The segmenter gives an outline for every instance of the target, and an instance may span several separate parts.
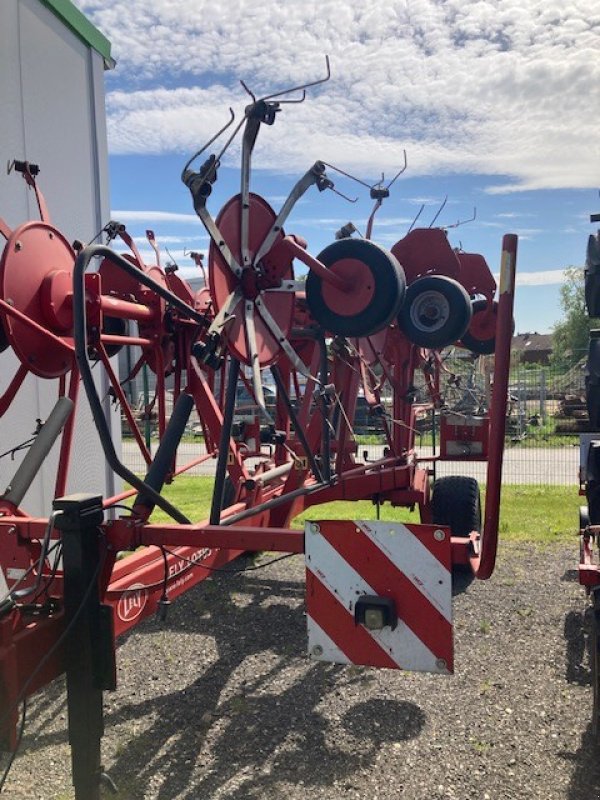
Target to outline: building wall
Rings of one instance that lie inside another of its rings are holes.
[[[102,57],[83,42],[38,0],[1,0],[0,8],[0,165],[13,159],[26,160],[40,165],[39,185],[46,198],[53,224],[70,240],[90,241],[109,218],[108,164],[104,104],[104,65]],[[106,468],[93,422],[85,402],[80,402],[67,491],[91,491],[112,495],[114,487],[113,475]],[[38,379],[29,375],[9,411],[0,420],[0,453],[31,437],[37,418],[46,419],[56,400],[59,382]],[[18,174],[7,175],[4,167],[0,171],[0,215],[12,229],[30,219],[38,218],[35,196]],[[31,514],[47,514],[54,494],[54,479],[58,453],[56,446],[22,505]],[[4,391],[19,365],[10,349],[0,355],[0,392]],[[12,461],[10,456],[0,459],[0,493],[4,490],[21,458],[21,453]],[[116,444],[120,444],[120,424],[118,414],[108,411]],[[106,387],[100,386],[101,395],[105,395]],[[5,241],[0,236],[0,250]]]

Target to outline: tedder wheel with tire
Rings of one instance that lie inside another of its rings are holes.
[[[371,335],[385,328],[397,315],[404,298],[406,285],[403,269],[392,253],[368,240],[349,238],[333,242],[319,254],[318,260],[334,273],[347,281],[353,292],[344,291],[324,281],[317,273],[310,271],[306,281],[306,297],[308,306],[313,317],[324,329],[335,335],[351,337],[362,337]]]
[[[437,349],[448,346],[461,339],[468,330],[472,316],[471,300],[467,292],[456,280],[441,275],[431,275],[415,280],[407,289],[405,299],[398,317],[399,326],[411,342],[422,347]]]
[[[452,535],[458,537],[467,537],[474,531],[481,532],[482,520],[479,485],[475,479],[464,476],[451,476],[438,479],[433,483],[432,510],[432,518],[434,523],[450,526]]]
[[[470,352],[480,355],[489,355],[495,353],[496,324],[498,303],[494,301],[491,308],[488,307],[488,301],[485,299],[472,300],[472,319],[467,331],[463,336],[461,342]]]

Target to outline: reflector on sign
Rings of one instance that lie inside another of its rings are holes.
[[[307,522],[305,527],[306,599],[309,655],[316,660],[448,674],[453,672],[450,530],[431,525],[408,525],[378,521],[329,521]]]

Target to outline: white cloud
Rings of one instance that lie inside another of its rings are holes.
[[[151,222],[164,222],[173,223],[196,224],[201,225],[199,218],[194,214],[179,213],[156,210],[115,210],[111,212],[111,218],[124,223],[130,222],[147,224]]]
[[[547,285],[559,285],[565,282],[566,274],[566,270],[560,269],[544,270],[533,272],[521,272],[517,271],[516,278],[516,287],[529,287]],[[494,277],[497,282],[499,282],[499,274],[495,274]]]
[[[595,0],[445,0],[373,0],[362,4],[333,0],[281,3],[271,0],[250,5],[242,0],[222,0],[217,5],[204,0],[78,0],[78,4],[111,39],[118,66],[109,86],[124,77],[133,90],[108,93],[110,147],[114,153],[192,152],[221,125],[231,104],[240,111],[247,102],[235,79],[243,77],[257,93],[320,78],[324,71],[324,52],[331,55],[332,81],[310,92],[306,104],[284,107],[285,121],[261,132],[255,159],[258,166],[296,173],[320,157],[372,180],[381,169],[390,175],[402,164],[402,148],[407,148],[410,175],[463,172],[486,174],[492,178],[487,191],[496,195],[538,188],[595,187],[598,181],[598,103],[591,101],[600,82],[600,7]],[[182,84],[196,84],[198,88],[180,88]]]
[[[160,245],[184,244],[189,243],[193,244],[199,240],[208,241],[208,236],[203,235],[193,236],[185,236],[187,237],[168,235],[164,236],[159,234],[155,235],[155,241]],[[144,236],[134,236],[133,239],[136,244],[148,245],[148,239]]]

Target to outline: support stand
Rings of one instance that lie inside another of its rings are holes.
[[[104,730],[103,721],[103,688],[115,688],[114,651],[111,608],[99,604],[98,579],[102,566],[100,525],[103,520],[102,497],[88,494],[76,494],[54,500],[53,507],[57,514],[55,525],[62,533],[63,551],[65,623],[68,633],[65,644],[65,656],[68,708],[68,725],[72,759],[72,777],[75,790],[75,800],[100,800],[100,787],[103,777],[100,746]]]

